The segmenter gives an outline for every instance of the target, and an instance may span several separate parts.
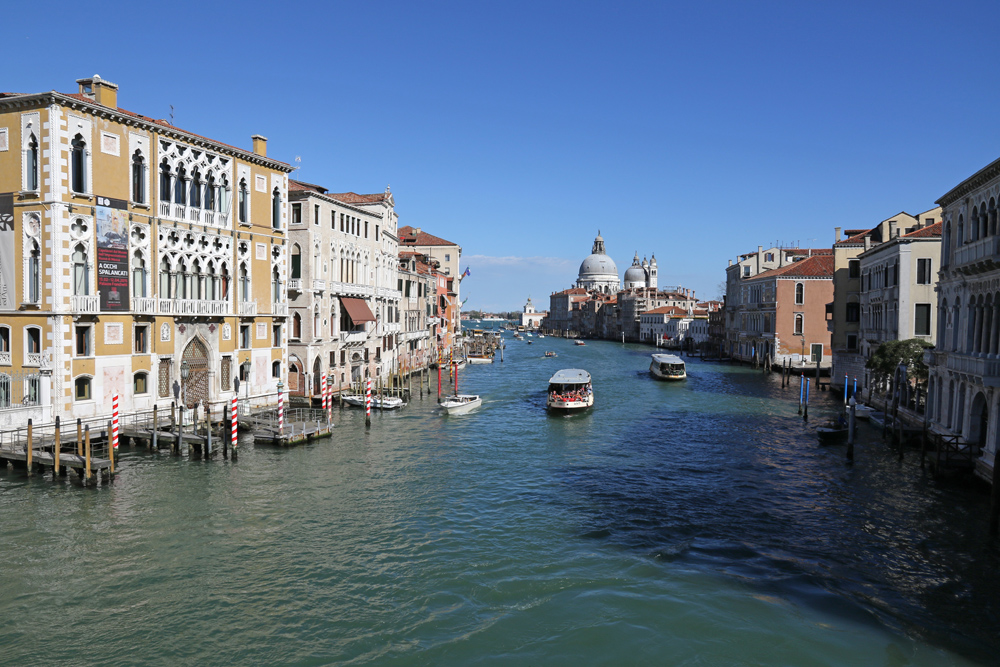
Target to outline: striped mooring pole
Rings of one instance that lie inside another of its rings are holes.
[[[117,455],[119,444],[119,396],[117,392],[113,393],[112,406],[113,410],[112,421],[112,443],[114,451]]]
[[[283,390],[279,386],[278,393],[278,432],[279,436],[283,434],[284,416],[283,394]]]
[[[365,404],[366,418],[366,426],[370,426],[371,420],[371,403],[372,405],[371,393],[372,381],[370,377],[369,377],[366,382]]]
[[[232,399],[231,408],[231,446],[233,454],[233,458],[235,459],[237,454],[238,438],[238,398],[234,395]]]
[[[328,424],[332,423],[333,392],[332,387],[333,386],[332,375],[329,379],[327,387],[326,415],[327,416]]]
[[[321,377],[321,407],[325,412],[327,408],[327,377],[325,373]]]

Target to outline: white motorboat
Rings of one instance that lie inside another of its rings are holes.
[[[407,404],[401,398],[395,397],[382,397],[381,399],[373,395],[371,399],[372,403],[371,406],[373,410],[380,409],[384,409],[388,410],[402,408]],[[346,395],[342,397],[343,402],[354,407],[365,407],[365,395]]]
[[[680,357],[670,354],[653,354],[649,370],[655,378],[663,380],[682,380],[686,378],[686,366],[684,361]]]
[[[479,407],[482,403],[482,398],[478,395],[465,395],[459,394],[445,397],[441,401],[440,406],[446,414],[453,415],[465,414]]]
[[[467,362],[474,365],[477,364],[493,364],[493,356],[485,354],[469,353],[466,358]]]
[[[593,406],[594,399],[590,374],[586,370],[576,369],[564,369],[556,372],[549,380],[546,405],[551,411],[572,412],[585,410]]]
[[[855,406],[855,415],[856,419],[869,420],[874,409],[870,406],[859,404]]]
[[[587,344],[583,341],[581,340],[575,340],[574,343],[575,345],[580,346],[584,346]]]

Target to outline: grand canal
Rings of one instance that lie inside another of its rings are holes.
[[[195,461],[125,448],[115,484],[94,490],[10,471],[0,473],[0,664],[266,665],[383,664],[643,664],[936,665],[995,664],[1000,648],[1000,548],[986,533],[987,494],[969,483],[937,481],[921,470],[914,451],[901,464],[873,427],[863,427],[853,466],[845,464],[844,446],[821,447],[796,412],[797,391],[749,369],[690,360],[688,381],[671,386],[648,378],[649,348],[600,341],[577,347],[551,337],[531,344],[509,340],[504,362],[463,370],[460,388],[484,394],[485,406],[468,416],[442,418],[431,398],[417,398],[400,413],[377,415],[366,433],[360,411],[336,412],[336,439],[287,451],[244,444],[239,461]],[[597,405],[589,414],[552,418],[543,410],[545,382],[554,369],[580,367],[593,373]],[[832,409],[835,396],[815,394],[814,415]]]

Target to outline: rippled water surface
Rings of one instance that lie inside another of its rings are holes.
[[[796,412],[797,391],[750,369],[690,360],[688,381],[669,385],[648,378],[649,348],[598,341],[579,348],[563,340],[509,341],[504,362],[463,370],[460,389],[483,394],[484,407],[469,416],[441,417],[432,398],[417,398],[400,413],[376,414],[367,432],[360,411],[337,412],[336,439],[286,451],[244,444],[238,463],[194,461],[125,448],[115,484],[95,490],[11,470],[0,474],[0,664],[270,665],[383,664],[634,664],[937,665],[994,664],[1000,644],[998,545],[986,533],[987,494],[975,484],[936,481],[919,468],[917,452],[908,451],[902,464],[873,427],[863,427],[853,467],[845,464],[843,446],[821,447]],[[545,381],[557,368],[585,368],[594,375],[596,406],[589,414],[555,418],[544,411]],[[811,410],[816,417],[833,407],[834,397],[819,393]]]

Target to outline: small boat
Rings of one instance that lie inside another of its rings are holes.
[[[531,345],[532,343],[532,341],[529,340],[525,342],[528,343],[526,344]]]
[[[593,406],[594,399],[590,374],[586,370],[576,369],[564,369],[556,372],[549,380],[546,406],[552,411],[573,412],[585,410]]]
[[[574,343],[575,345],[580,346],[585,346],[586,344],[584,341],[580,340],[576,340]]]
[[[859,404],[855,406],[855,415],[856,419],[867,420],[871,418],[872,413],[875,409],[870,406]]]
[[[670,354],[653,354],[649,370],[655,378],[665,380],[682,380],[686,378],[686,366],[684,361],[680,357]]]
[[[446,414],[455,415],[468,413],[478,407],[482,404],[482,398],[478,395],[465,395],[459,394],[445,397],[441,402],[440,406]]]
[[[526,337],[533,337],[533,334],[530,332],[526,332]]]
[[[538,338],[542,339],[545,338],[545,335],[540,333],[538,334]]]
[[[816,428],[817,435],[821,443],[826,444],[834,444],[842,440],[847,437],[848,431],[847,426],[838,421],[831,421],[826,424]]]
[[[373,410],[378,409],[384,409],[388,410],[402,408],[407,404],[401,398],[395,397],[382,397],[381,399],[373,395],[371,399],[371,406]],[[342,397],[343,402],[354,407],[365,407],[365,395],[346,395]]]
[[[557,357],[558,355],[553,351],[546,351],[544,356],[547,357]]]

